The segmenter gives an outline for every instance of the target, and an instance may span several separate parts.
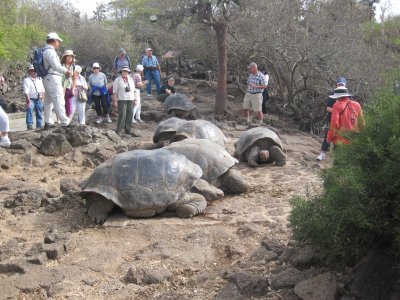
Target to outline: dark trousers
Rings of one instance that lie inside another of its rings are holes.
[[[269,99],[269,93],[268,89],[264,89],[263,93],[261,94],[263,95],[262,110],[263,114],[266,114],[267,112],[267,107],[266,107],[268,99]]]
[[[103,95],[95,96],[97,95],[92,95],[92,100],[94,101],[96,113],[98,117],[103,116],[109,114],[109,109],[107,101],[107,95]]]
[[[133,100],[118,100],[118,114],[119,112],[117,123],[117,127],[116,132],[119,133],[123,130],[125,130],[126,134],[131,132],[132,121],[133,115]]]
[[[322,144],[321,151],[326,152],[328,152],[330,147],[330,143],[327,141],[327,137],[330,126],[330,123],[327,123],[326,126],[325,134],[324,135],[324,139]]]

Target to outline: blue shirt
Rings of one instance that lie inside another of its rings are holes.
[[[256,73],[258,74],[250,74],[247,81],[248,87],[247,91],[250,93],[261,93],[265,90],[263,89],[250,87],[250,84],[261,85],[266,85],[265,83],[265,79],[264,75],[260,72]]]
[[[153,67],[157,68],[157,67],[159,63],[156,56],[154,55],[150,56],[152,57],[150,58],[146,55],[142,60],[142,65],[145,67]]]

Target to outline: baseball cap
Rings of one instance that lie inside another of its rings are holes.
[[[257,67],[257,64],[255,62],[251,62],[248,67],[249,69],[255,67]]]
[[[339,84],[346,85],[347,83],[346,79],[343,77],[341,77],[337,80],[336,84]]]
[[[33,64],[30,64],[28,71],[29,69],[29,71],[34,70],[36,69],[34,68]]]
[[[47,35],[47,40],[51,39],[55,40],[59,40],[61,42],[63,41],[56,32],[52,32]]]
[[[126,50],[124,48],[120,48],[119,51],[120,54],[126,54]]]
[[[92,69],[93,68],[100,68],[100,66],[98,62],[97,62],[93,63]]]

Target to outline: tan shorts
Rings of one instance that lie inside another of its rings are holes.
[[[243,109],[250,110],[255,111],[253,112],[258,112],[262,111],[262,93],[255,94],[251,94],[247,92],[244,98]]]

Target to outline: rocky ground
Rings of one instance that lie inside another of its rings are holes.
[[[127,219],[120,210],[114,212],[104,225],[94,225],[88,217],[79,193],[79,182],[89,176],[95,167],[117,153],[150,145],[156,124],[165,117],[157,100],[148,99],[143,101],[143,118],[146,122],[135,127],[136,133],[142,137],[125,136],[121,139],[112,130],[115,124],[95,126],[93,110],[88,111],[89,126],[62,129],[12,132],[12,149],[0,149],[0,299],[301,299],[339,299],[349,293],[343,287],[343,275],[324,268],[322,257],[307,247],[299,247],[291,239],[288,217],[291,209],[289,199],[294,196],[318,192],[321,184],[320,171],[330,162],[316,163],[320,141],[291,127],[277,117],[269,116],[269,121],[278,131],[288,156],[288,163],[285,167],[265,166],[253,169],[242,163],[236,166],[252,186],[245,195],[227,195],[222,199],[210,203],[205,213],[192,219],[180,219],[170,214],[148,219]],[[212,116],[213,94],[206,82],[188,82],[178,88],[183,92],[198,90],[190,96],[199,108],[200,115],[218,125],[230,139],[228,149],[233,154],[233,143],[246,128],[240,121],[241,97],[230,96],[229,116],[216,121]]]

